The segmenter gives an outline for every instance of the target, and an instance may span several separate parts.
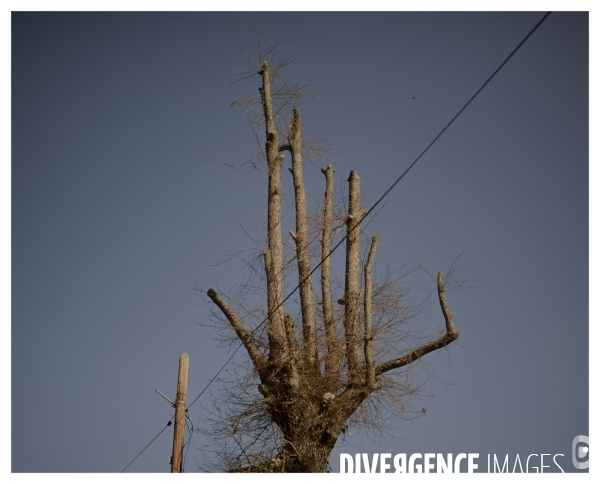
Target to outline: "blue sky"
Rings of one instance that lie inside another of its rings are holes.
[[[195,397],[228,357],[203,326],[210,313],[191,286],[231,288],[239,281],[239,263],[214,265],[250,244],[238,222],[248,226],[248,213],[262,218],[266,213],[264,174],[235,172],[217,163],[243,163],[255,145],[244,118],[228,106],[238,91],[228,88],[232,74],[244,64],[231,42],[247,43],[253,26],[264,29],[264,41],[280,39],[298,59],[294,69],[305,80],[315,80],[320,96],[301,107],[307,131],[331,143],[338,182],[354,168],[363,178],[364,205],[374,202],[440,131],[543,15],[539,12],[305,13],[53,13],[14,13],[12,19],[12,472],[120,472],[166,423],[172,411],[153,389],[174,396],[178,358],[185,350],[190,356],[188,399]],[[572,437],[589,434],[588,195],[588,14],[560,12],[553,14],[391,193],[383,214],[368,227],[383,238],[378,257],[379,269],[427,259],[429,269],[446,271],[458,253],[478,288],[448,297],[463,344],[429,360],[434,376],[426,384],[433,396],[426,415],[413,422],[397,422],[391,440],[374,440],[357,432],[332,454],[335,468],[338,452],[471,452],[504,454],[560,453],[569,471]],[[170,428],[127,471],[169,472]],[[305,168],[308,197],[317,198],[324,187],[317,163]],[[435,306],[428,307],[421,327],[442,327],[443,321]],[[435,286],[425,278],[415,279],[416,297],[425,299]],[[195,471],[192,447],[185,468]],[[192,407],[189,414],[198,422],[200,409]],[[289,195],[292,180],[283,178]]]

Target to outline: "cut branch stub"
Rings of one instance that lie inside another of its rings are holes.
[[[274,120],[271,93],[271,74],[268,63],[264,60],[261,71],[263,83],[261,92],[265,121],[266,150],[268,173],[268,198],[267,245],[265,257],[266,265],[267,295],[267,307],[268,311],[267,332],[269,343],[269,361],[280,361],[285,357],[287,342],[284,319],[282,275],[282,245],[281,222],[281,170],[283,158],[279,153],[278,138]]]
[[[327,350],[327,354],[325,358],[325,374],[330,377],[337,374],[343,357],[341,350],[340,352],[333,311],[333,303],[331,287],[331,261],[330,256],[331,248],[333,205],[334,179],[333,174],[335,171],[330,163],[326,168],[322,168],[321,171],[325,176],[326,180],[326,185],[323,204],[323,225],[321,242],[322,246],[321,258],[322,262],[321,267],[321,285],[323,312],[323,321],[325,329]]]
[[[349,371],[349,380],[353,382],[358,376],[359,369],[364,365],[364,358],[361,346],[362,335],[360,329],[360,303],[359,299],[360,289],[360,220],[361,212],[360,179],[355,171],[351,171],[349,179],[349,198],[348,215],[346,223],[347,227],[346,254],[345,289],[344,298],[345,302],[344,323],[346,347],[346,353]]]
[[[296,248],[302,321],[302,330],[304,345],[304,356],[309,366],[318,373],[318,358],[316,338],[316,327],[310,257],[308,245],[308,226],[306,200],[306,194],[304,184],[302,162],[302,126],[299,110],[294,109],[294,116],[292,128],[292,135],[289,141],[291,149],[292,166],[290,171],[292,172],[295,197],[296,223],[296,232],[292,237],[296,244]]]
[[[373,338],[372,333],[373,329],[372,306],[372,269],[375,259],[379,237],[377,235],[373,237],[368,255],[367,261],[364,268],[364,315],[365,325],[364,350],[367,369],[367,388],[372,390],[375,386],[375,372],[372,343]]]

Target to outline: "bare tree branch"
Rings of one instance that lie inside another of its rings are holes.
[[[375,388],[375,371],[373,355],[373,346],[372,342],[373,338],[372,332],[373,328],[372,309],[372,271],[379,240],[377,235],[373,237],[369,251],[367,261],[364,267],[364,318],[365,322],[364,351],[367,368],[367,372],[366,381],[368,388]]]
[[[452,314],[448,308],[445,297],[444,292],[443,274],[439,272],[437,281],[439,301],[446,323],[446,333],[441,337],[433,341],[426,343],[403,357],[381,364],[376,367],[376,374],[378,375],[386,372],[395,369],[405,366],[415,361],[423,356],[436,350],[446,346],[458,338],[459,333],[455,329]]]
[[[360,179],[356,171],[351,171],[349,179],[349,191],[348,214],[346,223],[347,227],[346,252],[346,268],[344,298],[345,311],[344,316],[344,321],[346,352],[351,381],[357,377],[359,370],[364,364],[364,356],[360,346],[361,340],[360,323],[360,306],[359,297],[360,291],[359,276],[360,254],[360,229],[358,225],[362,216],[362,210],[360,202]]]
[[[330,163],[326,168],[322,168],[321,172],[325,175],[326,183],[323,205],[322,233],[321,244],[322,248],[321,253],[321,283],[323,315],[323,322],[325,330],[327,353],[325,359],[325,372],[326,376],[331,377],[338,372],[343,355],[339,349],[339,345],[333,311],[333,302],[331,288],[331,260],[330,255],[331,249],[334,183],[333,174],[335,171]]]
[[[247,351],[255,367],[259,373],[266,366],[266,361],[256,346],[252,337],[248,331],[247,331],[235,312],[230,307],[213,289],[208,289],[207,294],[223,313],[230,323],[235,332]]]
[[[310,256],[309,252],[307,212],[306,203],[306,194],[304,184],[302,164],[302,126],[299,110],[295,109],[294,114],[291,137],[289,141],[292,163],[290,170],[293,176],[293,182],[295,194],[296,224],[296,234],[292,236],[296,244],[296,255],[298,267],[299,290],[301,302],[301,308],[303,325],[304,355],[308,364],[315,372],[319,372],[316,338],[316,327]]]
[[[271,73],[267,61],[263,61],[261,73],[263,84],[260,90],[264,112],[266,135],[266,148],[269,184],[268,189],[268,231],[266,255],[267,295],[269,319],[267,329],[269,340],[269,361],[279,361],[284,357],[286,348],[286,336],[284,324],[284,314],[282,288],[282,249],[281,226],[281,170],[283,159],[279,154],[278,145],[278,136],[273,115],[271,92]]]

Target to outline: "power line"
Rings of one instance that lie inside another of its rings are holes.
[[[427,146],[411,164],[381,196],[362,217],[358,223],[345,235],[317,265],[282,301],[275,309],[275,311],[285,303],[301,286],[304,282],[310,278],[323,263],[327,259],[331,256],[336,249],[345,241],[350,233],[359,226],[365,218],[370,214],[400,181],[414,166],[430,148],[442,135],[476,97],[487,85],[546,19],[552,12],[547,12],[518,45],[513,50],[500,65],[439,133]],[[195,399],[188,405],[188,409],[198,400],[232,359],[243,344],[241,342],[227,360]],[[251,336],[266,323],[270,315],[268,315],[256,328],[249,333]]]
[[[461,109],[440,132],[405,171],[384,193],[380,198],[366,213],[363,217],[360,222],[370,213],[397,184],[420,159],[437,140],[459,116],[474,99],[485,87],[507,62],[538,28],[550,14],[552,12],[547,12],[544,16],[510,54],[469,100]]]
[[[186,427],[188,428],[189,436],[188,440],[186,444],[184,444],[185,452],[183,456],[182,465],[182,473],[186,472],[185,471],[185,461],[190,445],[194,430],[193,423],[191,423],[191,419],[190,418],[190,423],[189,425],[186,419]],[[190,426],[191,424],[191,428],[190,430]],[[186,416],[187,418],[187,413]]]
[[[162,433],[164,430],[172,424],[172,421],[175,416],[174,414],[173,416],[161,431],[150,441],[134,459],[120,472],[122,473],[143,453]]]

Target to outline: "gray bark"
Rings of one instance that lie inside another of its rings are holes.
[[[285,316],[285,322],[288,345],[288,348],[290,359],[293,362],[297,361],[298,356],[299,352],[299,347],[295,328],[296,326],[292,316],[286,313]]]
[[[359,223],[362,215],[360,191],[360,179],[355,171],[351,171],[349,179],[349,191],[348,214],[346,222],[347,228],[345,285],[344,302],[345,306],[344,321],[346,349],[350,381],[355,380],[360,369],[364,364],[364,357],[361,348],[362,335],[360,329],[360,304],[359,300],[360,288],[360,227]]]
[[[229,306],[225,300],[212,289],[208,289],[207,294],[226,317],[250,356],[254,366],[260,375],[265,367],[267,362],[257,347],[251,335],[246,329],[233,309]]]
[[[267,305],[268,315],[267,331],[269,342],[269,361],[276,362],[284,358],[286,349],[286,335],[284,323],[284,314],[282,290],[282,246],[281,223],[281,172],[283,157],[279,155],[278,136],[273,113],[271,93],[271,73],[268,63],[264,60],[261,73],[263,84],[260,89],[264,113],[266,136],[266,152],[268,172],[268,224],[267,246],[265,255],[267,286]]]
[[[331,249],[333,202],[334,180],[333,174],[335,171],[330,163],[326,168],[322,168],[321,171],[326,177],[326,186],[323,205],[323,225],[321,243],[322,247],[321,256],[322,263],[321,268],[321,280],[323,320],[326,338],[327,354],[325,357],[325,374],[330,378],[337,374],[344,354],[340,351],[335,322],[333,314],[333,302],[331,288],[331,262],[330,255]]]
[[[291,136],[289,143],[292,161],[292,166],[290,170],[293,176],[293,183],[295,195],[296,225],[296,233],[293,238],[296,244],[296,256],[297,260],[302,319],[302,329],[304,344],[304,356],[309,367],[318,372],[318,358],[316,336],[316,327],[313,290],[309,249],[306,198],[303,176],[302,159],[302,127],[299,110],[295,109]]]
[[[375,369],[374,364],[372,343],[373,339],[372,333],[373,329],[372,306],[372,269],[375,259],[379,237],[377,235],[373,237],[368,255],[367,261],[364,268],[364,318],[365,322],[364,351],[367,368],[366,375],[367,388],[375,388]]]

